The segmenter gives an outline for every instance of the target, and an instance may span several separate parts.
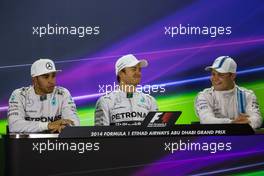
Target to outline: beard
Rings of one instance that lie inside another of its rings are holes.
[[[51,86],[46,89],[46,93],[52,93],[55,87],[56,86]]]

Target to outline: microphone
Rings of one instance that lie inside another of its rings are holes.
[[[128,91],[127,96],[127,98],[133,98],[133,93],[129,93]]]
[[[41,95],[40,97],[40,101],[43,101],[47,99],[47,95]]]

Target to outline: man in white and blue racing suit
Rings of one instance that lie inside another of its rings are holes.
[[[199,93],[196,99],[195,104],[196,114],[200,119],[200,124],[225,124],[230,123],[243,124],[247,123],[251,125],[251,127],[255,129],[260,127],[262,123],[262,118],[260,114],[259,107],[256,97],[253,91],[240,87],[235,84],[236,72],[237,65],[231,57],[227,56],[219,56],[214,62],[212,66],[206,67],[206,70],[211,70],[211,77],[212,87],[206,89]]]
[[[115,65],[117,79],[119,83],[119,89],[114,91],[99,98],[96,104],[95,117],[95,126],[107,126],[112,125],[116,126],[135,125],[140,125],[150,110],[151,111],[157,111],[158,107],[155,100],[152,96],[136,91],[136,86],[140,83],[141,77],[141,68],[147,66],[148,62],[145,60],[138,60],[134,55],[130,54],[119,58]]]
[[[47,131],[52,132],[60,132],[66,126],[70,125],[74,125],[78,126],[80,124],[78,116],[76,110],[76,106],[68,90],[62,87],[56,87],[56,72],[61,71],[56,69],[53,61],[49,59],[40,59],[32,64],[31,71],[33,86],[25,87],[14,90],[9,100],[8,117],[9,131],[17,133],[34,133]]]

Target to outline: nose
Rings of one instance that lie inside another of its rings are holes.
[[[212,74],[211,79],[215,81],[217,81],[219,78],[220,77],[216,74]]]
[[[49,84],[54,85],[56,81],[56,78],[52,76],[49,76],[48,81]]]
[[[141,69],[139,68],[137,69],[136,70],[136,74],[140,76],[141,76]]]
[[[142,78],[141,77],[141,71],[138,71],[135,73],[136,77]]]

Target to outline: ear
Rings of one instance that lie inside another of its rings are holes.
[[[36,85],[37,77],[33,77],[32,79],[32,83],[34,87]]]
[[[123,80],[125,76],[125,68],[119,72],[118,75],[120,78],[120,80]]]
[[[236,73],[231,73],[231,79],[234,81],[236,77]]]

